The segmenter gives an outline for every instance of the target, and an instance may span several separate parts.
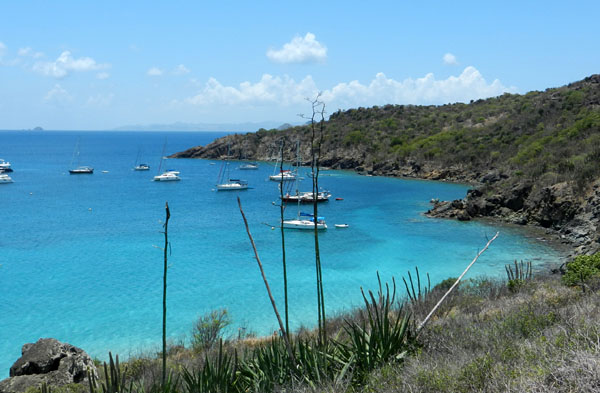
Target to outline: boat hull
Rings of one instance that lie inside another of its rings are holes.
[[[314,203],[315,200],[312,192],[304,192],[294,195],[284,195],[282,199],[283,202],[294,203]],[[330,194],[323,192],[317,193],[317,202],[327,202],[331,196]]]
[[[292,220],[284,220],[282,225],[284,229],[312,230],[316,227],[314,222],[309,220],[302,220],[294,219]],[[317,225],[317,230],[323,230],[327,229],[327,224],[319,222]]]
[[[170,181],[177,181],[181,180],[177,175],[173,174],[164,174],[156,176],[153,179],[153,181],[167,182]]]
[[[69,170],[69,173],[74,175],[85,174],[93,174],[94,171],[93,168],[86,168],[84,169],[75,169]]]
[[[248,185],[232,184],[217,184],[216,187],[217,191],[231,191],[244,190],[248,189]]]
[[[294,176],[284,176],[276,175],[272,175],[268,177],[271,181],[275,181],[279,182],[284,181],[293,181],[297,178]]]

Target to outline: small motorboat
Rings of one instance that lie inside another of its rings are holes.
[[[10,162],[8,162],[2,159],[0,159],[0,173],[6,173],[13,172]]]
[[[348,228],[349,226],[349,224],[334,224],[336,228]]]
[[[314,203],[315,202],[313,191],[301,192],[297,191],[296,194],[291,195],[288,193],[284,195],[282,200],[285,202]],[[321,191],[317,193],[317,202],[327,202],[332,195],[327,191]]]
[[[338,197],[334,199],[337,201],[341,201],[344,199],[340,197]]]
[[[0,174],[0,184],[4,184],[11,183],[13,182],[12,178],[9,175],[5,174]]]
[[[249,162],[251,163],[246,163],[239,166],[239,169],[242,170],[254,170],[258,169],[258,164],[254,162]]]
[[[148,164],[142,163],[137,165],[133,168],[136,171],[146,171],[150,169],[150,166]]]

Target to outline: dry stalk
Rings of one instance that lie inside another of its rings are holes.
[[[281,331],[283,336],[291,363],[296,367],[296,363],[289,339],[288,333],[286,330],[279,313],[274,299],[267,279],[259,256],[252,236],[250,232],[247,220],[242,207],[241,202],[239,197],[237,197],[238,206],[244,222],[246,230],[254,252],[255,258],[258,264],[266,289],[269,297]]]
[[[485,246],[476,256],[454,283],[442,297],[425,318],[419,325],[416,330],[417,337],[421,331],[425,326],[431,317],[439,307],[445,299],[458,284],[463,277],[477,260],[487,249],[494,240],[500,235],[498,231],[488,242]]]

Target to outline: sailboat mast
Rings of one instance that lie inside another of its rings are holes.
[[[160,175],[161,170],[162,166],[162,163],[164,159],[164,156],[166,149],[167,140],[165,138],[165,142],[164,142],[162,151],[159,163],[158,172],[157,174]]]
[[[298,219],[300,219],[300,200],[299,185],[300,179],[299,175],[300,159],[300,142],[299,138],[297,142],[296,161],[296,174],[295,178],[296,190],[297,201],[298,211]]]

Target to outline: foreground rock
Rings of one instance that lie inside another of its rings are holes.
[[[62,343],[52,338],[43,338],[34,343],[25,344],[22,348],[22,355],[10,368],[10,377],[0,382],[0,393],[18,393],[26,391],[30,387],[38,388],[44,382],[55,387],[75,383],[87,383],[87,374],[88,370],[97,377],[97,371],[91,358],[85,351],[67,343]]]

